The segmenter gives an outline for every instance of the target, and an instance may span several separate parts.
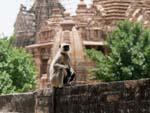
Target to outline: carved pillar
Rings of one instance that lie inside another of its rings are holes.
[[[42,64],[40,56],[40,52],[38,48],[34,48],[34,50],[35,56],[34,54],[35,58],[35,61],[38,74],[37,72],[37,78],[40,79],[41,75],[41,64]]]
[[[91,40],[91,29],[89,29],[89,36],[88,40]]]
[[[88,28],[86,31],[87,35],[86,40],[89,40],[90,36],[90,33]]]
[[[89,39],[87,40],[91,40],[92,34],[91,33],[91,29],[89,29]]]
[[[91,38],[92,42],[94,38],[95,40],[94,34],[94,30],[92,28],[91,33]]]
[[[98,42],[100,40],[101,42],[101,31],[100,30],[96,31],[98,32]]]

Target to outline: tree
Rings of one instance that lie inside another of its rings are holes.
[[[118,28],[114,31],[109,34],[108,34],[106,42],[108,47],[110,50],[110,52],[108,56],[103,55],[102,52],[94,50],[87,50],[86,52],[89,57],[96,62],[96,67],[90,71],[98,79],[100,79],[104,81],[112,81],[129,80],[145,78],[150,78],[150,29],[143,28],[141,24],[140,23],[136,23],[130,22],[126,20],[127,21],[122,21],[118,24]]]
[[[34,89],[36,84],[34,83],[36,82],[35,75],[36,75],[35,66],[31,55],[26,52],[23,48],[18,48],[12,47],[11,42],[12,44],[11,40],[5,38],[0,40],[0,94],[4,94],[16,92],[25,92]]]

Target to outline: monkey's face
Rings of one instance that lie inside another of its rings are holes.
[[[70,49],[69,45],[65,45],[64,47],[63,45],[63,51],[68,52]]]
[[[69,44],[63,43],[63,45],[62,43],[60,47],[61,51],[62,52],[69,52],[70,51],[70,47]]]

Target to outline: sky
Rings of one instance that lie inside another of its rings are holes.
[[[30,2],[28,2],[33,0],[1,0],[0,7],[0,37],[5,36],[11,36],[13,33],[13,28],[14,30],[13,26],[15,22],[20,6],[20,4],[23,4],[27,6],[30,6]],[[65,2],[63,3],[70,11],[74,12],[74,11],[76,8],[76,4],[80,3],[79,2],[79,0],[70,0],[70,3],[69,2]],[[88,4],[92,1],[90,0],[86,0],[84,1]],[[70,4],[74,4],[75,5],[70,6]],[[69,1],[69,0],[65,0],[68,1]],[[71,2],[72,1],[74,2]]]
[[[1,0],[0,9],[0,35],[3,35],[8,36],[12,34],[13,34],[13,27],[17,14],[19,10],[20,4],[25,2],[23,1],[25,0]]]

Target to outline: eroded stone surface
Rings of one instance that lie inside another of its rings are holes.
[[[55,113],[150,113],[150,79],[146,79],[148,80],[137,80],[133,81],[115,82],[109,83],[91,84],[77,85],[69,87],[65,87],[62,89],[57,89],[55,93]],[[49,98],[46,96],[39,96],[39,98],[44,103],[42,104],[37,104],[37,112],[35,113],[40,113],[42,110],[42,113],[53,113],[54,109],[53,104],[52,106],[53,101],[51,96],[49,96],[50,101],[48,106],[46,106],[48,102],[44,100]],[[51,110],[49,111],[51,112],[47,112],[47,109]]]
[[[150,79],[145,79],[141,80],[137,80],[120,82],[102,83],[88,84],[74,84],[73,86],[65,87],[61,89],[55,89],[55,93],[54,90],[50,89],[39,90],[33,93],[20,94],[8,95],[0,96],[0,113],[2,112],[6,113],[10,112],[27,113],[150,113]]]
[[[10,113],[8,112],[13,113],[17,112],[20,113],[34,113],[35,100],[34,95],[35,97],[34,93],[27,93],[23,94],[18,94],[8,95],[4,95],[0,96],[0,113],[2,112],[3,113]]]

